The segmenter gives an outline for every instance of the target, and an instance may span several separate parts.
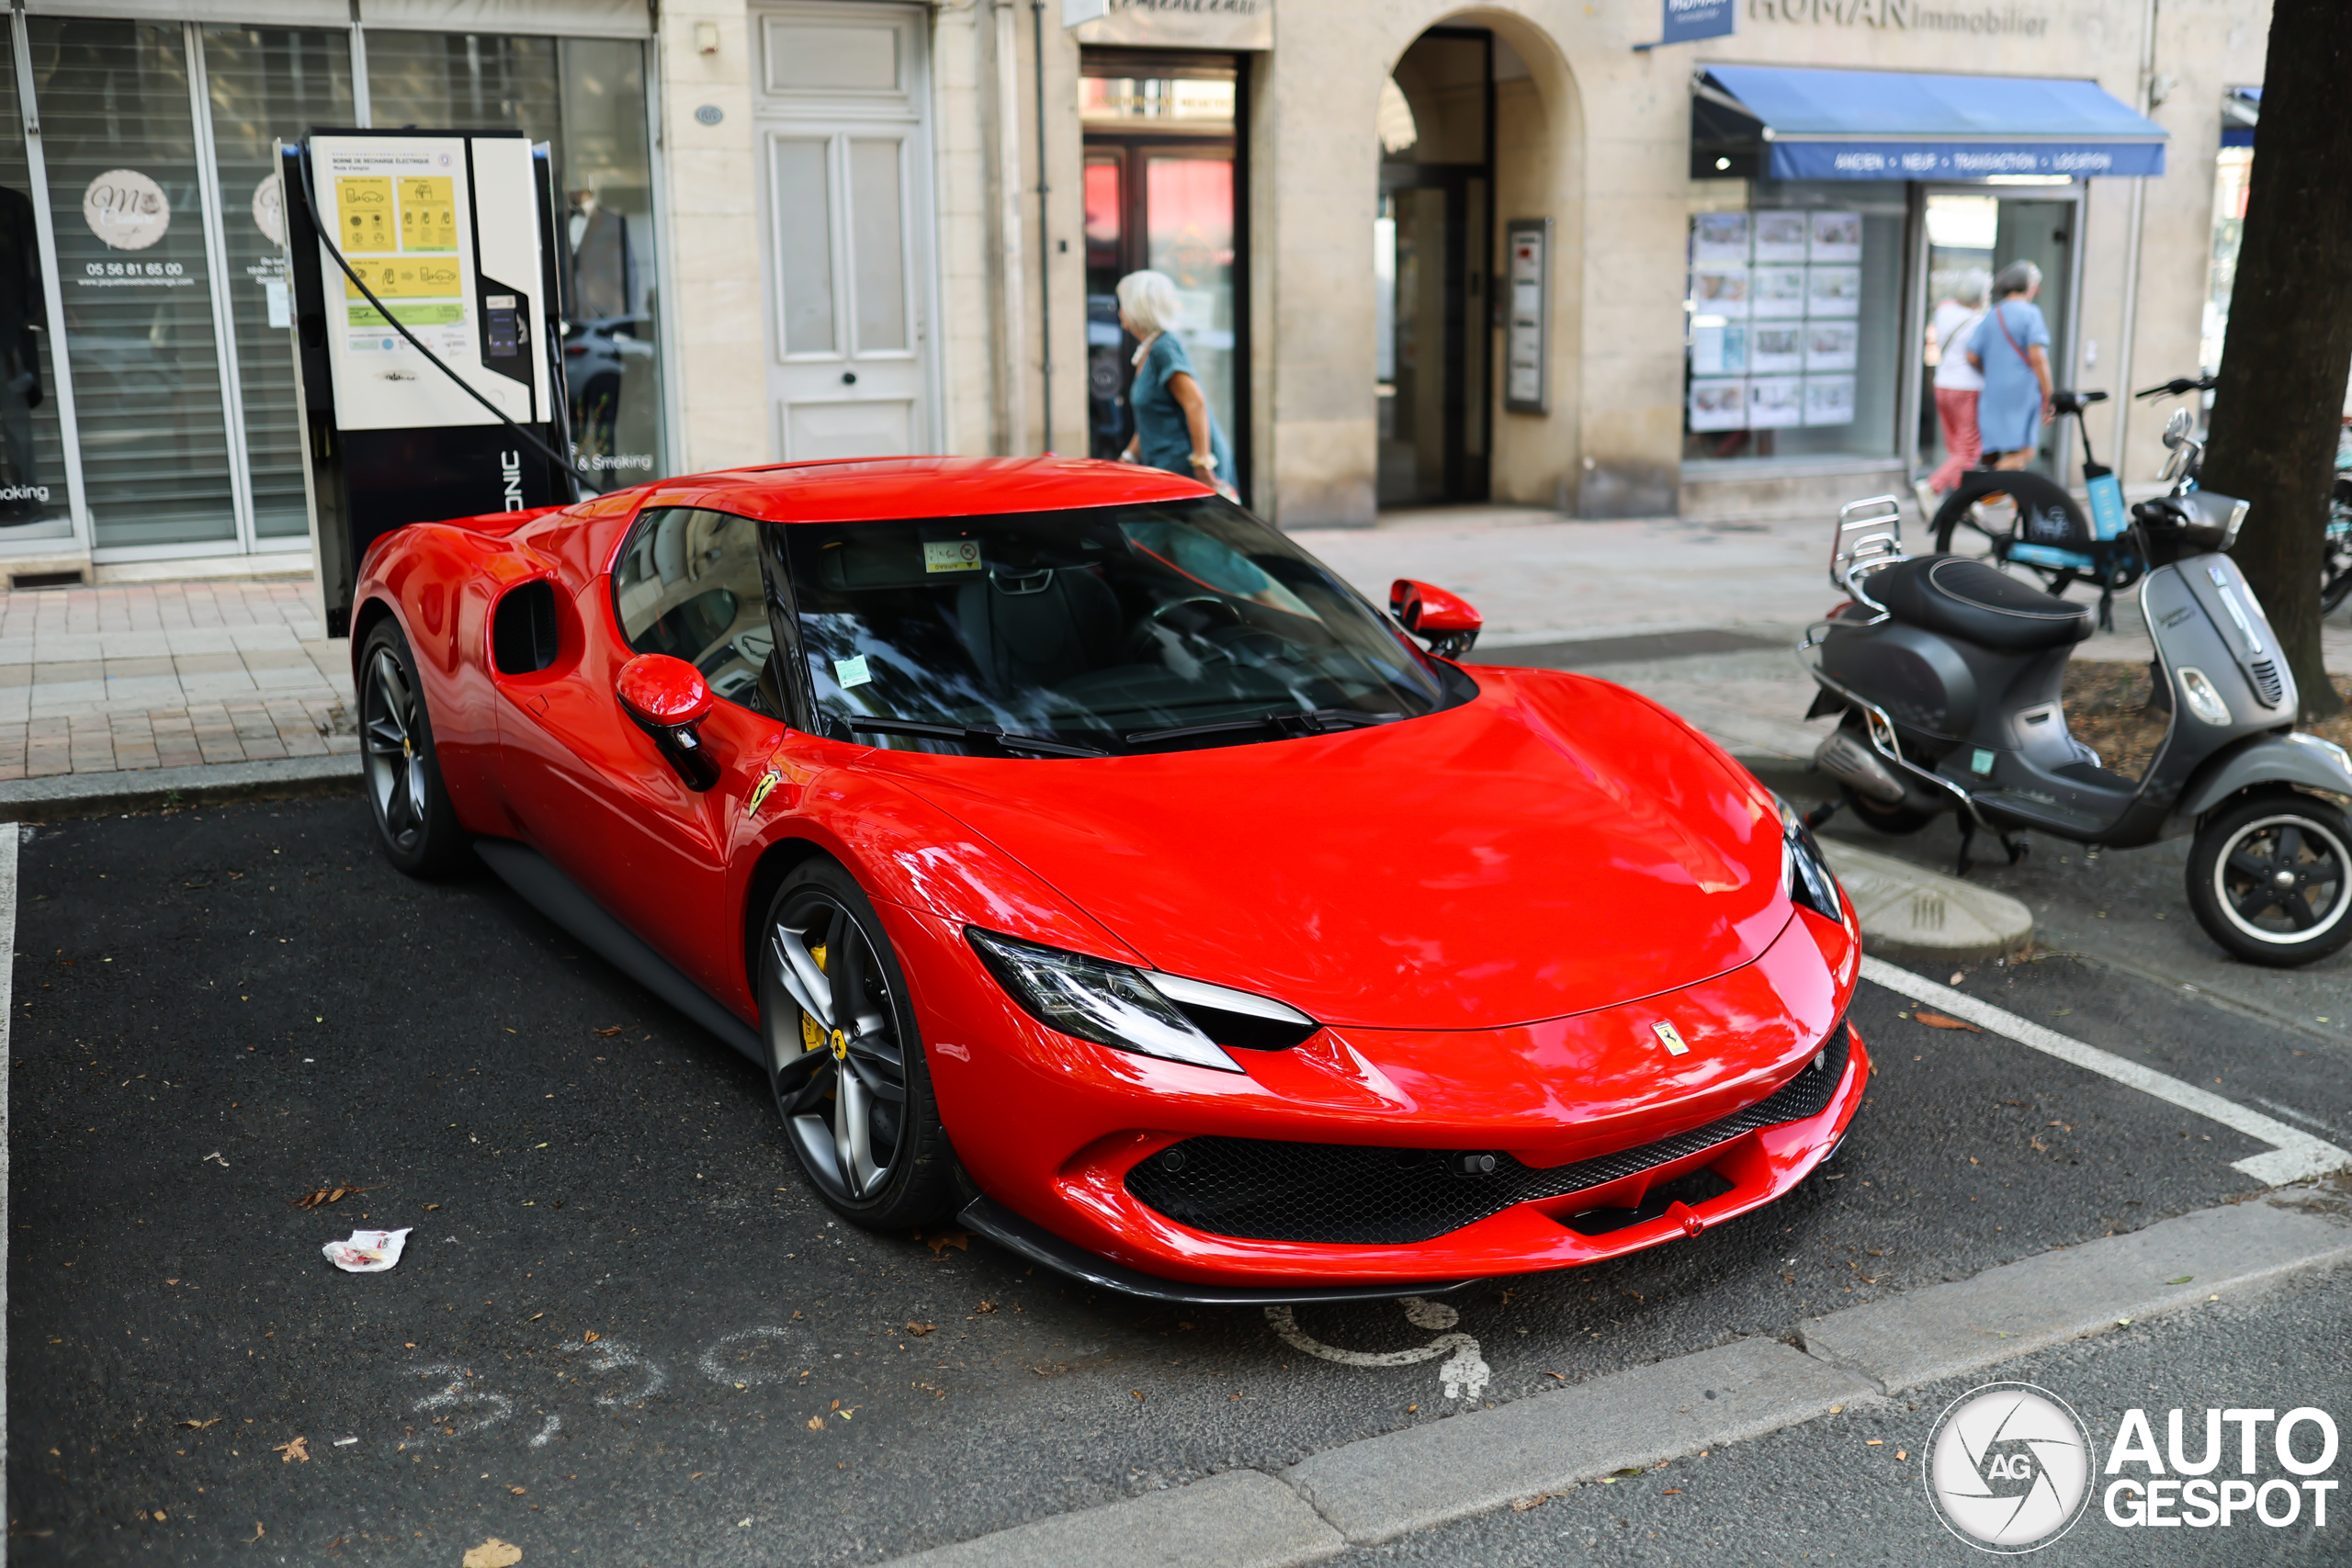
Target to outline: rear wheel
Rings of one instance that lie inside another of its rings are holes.
[[[2334,806],[2314,796],[2283,792],[2247,796],[2210,818],[2193,840],[2187,871],[2188,898],[2199,923],[2217,942],[2242,961],[2275,966],[2301,965],[2324,957],[2352,941],[2352,823]]]
[[[360,728],[366,784],[380,840],[391,863],[411,876],[428,877],[448,873],[465,852],[464,839],[439,773],[429,713],[410,646],[396,622],[387,618],[376,626],[364,643],[360,662]]]
[[[775,1099],[797,1159],[829,1207],[862,1226],[879,1229],[924,1224],[944,1218],[954,1209],[954,1157],[940,1122],[904,978],[872,904],[844,869],[830,860],[814,860],[789,873],[771,904],[758,944],[761,1010]]]

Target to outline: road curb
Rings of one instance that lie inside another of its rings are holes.
[[[2128,1235],[2043,1254],[1958,1280],[1804,1322],[1784,1341],[1756,1337],[1326,1450],[1278,1473],[1236,1470],[1177,1488],[1043,1519],[894,1561],[889,1568],[1088,1568],[1102,1563],[1275,1565],[1303,1563],[1610,1476],[1802,1424],[1838,1404],[1857,1404],[2174,1311],[2266,1288],[2299,1272],[2352,1261],[2352,1224],[2316,1205],[2317,1190],[2302,1187],[2181,1215]]]
[[[2031,945],[2035,925],[2030,908],[2011,897],[1837,840],[1822,840],[1820,844],[1854,907],[1861,926],[1864,950],[1875,957],[1935,964],[1974,962],[2025,953]]]
[[[165,807],[216,804],[232,800],[319,795],[355,792],[361,783],[360,761],[356,753],[335,753],[323,756],[76,774],[0,782],[0,821],[45,821]]]

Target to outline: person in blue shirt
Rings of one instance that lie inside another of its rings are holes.
[[[1969,344],[1968,361],[1981,371],[1984,381],[1978,399],[1978,423],[1985,466],[2006,469],[2025,468],[2038,451],[2041,427],[2053,417],[2050,400],[2052,384],[2047,351],[2052,339],[2044,316],[2033,300],[2043,278],[2040,267],[2021,259],[2004,267],[1993,282],[1996,304],[1975,328]]]
[[[1185,348],[1172,330],[1181,317],[1181,306],[1172,280],[1159,272],[1146,270],[1127,275],[1115,286],[1121,324],[1141,343],[1134,357],[1135,373],[1129,394],[1136,428],[1124,457],[1198,480],[1231,495],[1233,465],[1229,446],[1202,390]]]

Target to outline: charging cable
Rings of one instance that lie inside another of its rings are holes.
[[[383,303],[348,263],[319,219],[311,193],[312,172],[310,148],[306,141],[297,150],[301,177],[299,193],[316,235],[341,270],[379,314],[442,373],[522,440],[557,464],[569,478],[574,503],[582,499],[580,478],[571,458],[560,454],[511,418],[435,355]]]

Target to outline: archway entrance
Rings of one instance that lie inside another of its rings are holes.
[[[1447,27],[1427,30],[1407,50],[1383,88],[1378,122],[1382,151],[1374,233],[1378,420],[1377,501],[1382,507],[1481,501],[1488,495],[1491,446],[1488,290],[1492,265],[1495,92],[1498,62],[1525,73],[1515,56],[1487,29]]]

